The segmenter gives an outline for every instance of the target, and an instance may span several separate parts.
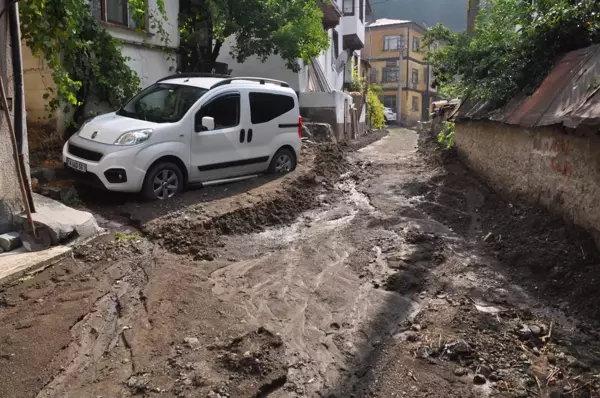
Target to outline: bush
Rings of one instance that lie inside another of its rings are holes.
[[[438,135],[438,143],[445,147],[446,149],[450,149],[454,143],[454,139],[455,123],[446,121],[442,130]]]
[[[381,129],[385,127],[384,107],[378,97],[377,92],[382,91],[380,87],[373,84],[369,86],[367,93],[367,116],[373,129]]]

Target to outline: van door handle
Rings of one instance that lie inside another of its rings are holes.
[[[253,134],[253,130],[251,129],[248,130],[247,142],[250,143],[252,140]]]
[[[245,129],[242,129],[240,132],[239,142],[242,143],[244,142],[245,138]]]

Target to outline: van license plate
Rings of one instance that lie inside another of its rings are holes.
[[[81,162],[79,162],[69,158],[67,158],[67,166],[75,170],[82,172],[87,172],[87,165]]]

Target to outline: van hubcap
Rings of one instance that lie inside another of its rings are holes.
[[[282,172],[288,172],[291,170],[292,164],[292,160],[289,155],[284,153],[279,156],[276,162],[275,169],[275,171],[279,173]]]
[[[176,193],[178,189],[178,179],[177,175],[174,171],[170,170],[163,170],[157,174],[153,181],[153,189],[155,194],[157,198],[162,200],[173,197]]]

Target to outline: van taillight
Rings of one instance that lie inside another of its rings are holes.
[[[302,116],[299,116],[298,123],[298,135],[299,139],[302,139]]]

